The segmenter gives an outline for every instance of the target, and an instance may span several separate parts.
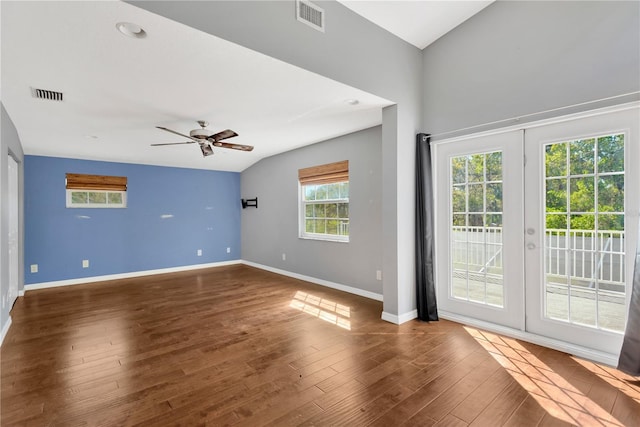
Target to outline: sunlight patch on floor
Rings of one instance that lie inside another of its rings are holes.
[[[640,404],[640,383],[632,377],[610,367],[598,365],[592,362],[573,357],[574,360],[588,370],[596,375],[601,379],[622,392]]]
[[[289,306],[293,308],[345,329],[351,330],[350,320],[347,319],[350,317],[350,307],[301,291],[297,291]]]
[[[499,336],[465,326],[464,328],[520,385],[524,389],[552,416],[568,423],[583,426],[623,426],[623,424],[594,402],[515,340]]]

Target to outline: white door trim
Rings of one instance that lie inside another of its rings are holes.
[[[18,296],[19,291],[20,263],[20,232],[19,203],[19,164],[10,153],[8,156],[8,230],[8,271],[9,284],[6,304],[10,310]]]

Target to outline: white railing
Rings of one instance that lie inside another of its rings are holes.
[[[463,269],[472,272],[482,273],[501,272],[502,268],[502,227],[462,226],[453,226],[452,257],[455,269]]]
[[[625,274],[625,240],[624,231],[606,230],[597,231],[581,230],[547,229],[545,237],[545,272],[554,283],[566,285],[570,279],[572,285],[593,289],[597,282],[600,288],[618,292],[624,292]],[[452,260],[454,269],[478,273],[502,273],[502,227],[454,226],[452,230]]]
[[[594,288],[596,282],[608,286],[613,289],[623,287],[619,290],[624,291],[625,273],[625,241],[624,231],[602,230],[597,232],[589,230],[579,230],[547,229],[545,237],[545,266],[546,274],[555,276],[559,279],[570,277],[573,285]]]
[[[341,235],[345,236],[348,235],[349,231],[349,221],[340,221],[338,225],[338,234]]]

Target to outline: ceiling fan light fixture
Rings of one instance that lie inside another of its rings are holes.
[[[204,139],[209,138],[207,137],[211,136],[211,131],[208,130],[203,128],[204,129],[197,129],[190,131],[189,135],[193,138]]]
[[[126,36],[139,39],[144,38],[148,35],[145,30],[139,26],[135,24],[126,22],[120,22],[116,24],[116,29],[121,33]]]

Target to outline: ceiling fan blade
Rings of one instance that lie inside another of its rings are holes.
[[[214,153],[212,147],[208,144],[202,143],[200,143],[200,147],[204,158],[205,157],[215,154]]]
[[[209,137],[208,139],[212,139],[217,142],[218,141],[226,139],[237,136],[239,135],[235,132],[229,129],[222,131],[215,134]]]
[[[188,141],[188,142],[170,143],[163,143],[149,144],[152,146],[160,146],[175,145],[192,144],[196,142],[194,141]]]
[[[192,137],[172,130],[164,127],[156,126],[156,128],[172,133],[186,138],[190,139],[194,142],[201,142],[197,139]]]
[[[224,148],[233,149],[243,151],[251,151],[255,148],[253,146],[247,145],[229,143],[221,142],[213,142],[213,145],[217,147]]]

